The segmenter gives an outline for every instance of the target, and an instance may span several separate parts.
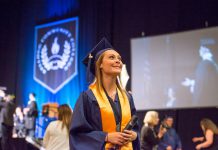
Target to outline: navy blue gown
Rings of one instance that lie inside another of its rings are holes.
[[[76,104],[74,109],[73,114],[70,130],[70,150],[104,150],[105,145],[105,141],[106,133],[102,131],[102,123],[100,109],[97,101],[92,91],[88,89],[88,91],[81,93],[81,94]],[[140,149],[139,138],[139,130],[138,125],[136,125],[133,130],[137,132],[138,135],[136,140],[132,142],[134,150],[138,150]],[[130,102],[131,114],[132,115],[136,114],[136,111],[132,97],[128,94],[129,102]]]

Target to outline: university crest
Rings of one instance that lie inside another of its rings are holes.
[[[35,46],[34,69],[34,79],[40,84],[53,93],[57,92],[73,78],[77,73],[77,58],[78,36],[78,18],[72,18],[47,24],[38,26],[35,27]]]

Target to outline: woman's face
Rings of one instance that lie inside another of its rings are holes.
[[[159,121],[159,117],[157,116],[154,121],[154,125],[158,125]]]
[[[114,50],[107,50],[106,52],[105,50],[104,56],[102,60],[102,62],[100,66],[100,68],[103,74],[105,74],[115,76],[119,75],[122,69],[122,63],[121,56]]]

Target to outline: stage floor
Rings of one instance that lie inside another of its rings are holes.
[[[11,150],[39,150],[33,146],[25,141],[25,138],[13,138],[12,141]],[[0,150],[3,150],[1,148],[0,146]],[[1,141],[1,137],[0,139]]]

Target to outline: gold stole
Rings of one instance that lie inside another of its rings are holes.
[[[103,131],[108,133],[112,132],[116,132],[116,123],[114,115],[113,110],[107,97],[103,89],[100,89],[100,93],[102,94],[103,99],[102,99],[100,94],[97,91],[96,83],[93,84],[89,86],[91,87],[89,87],[92,91],[94,93],[95,97],[96,98],[100,108],[101,114],[102,125]],[[122,95],[119,89],[117,88],[119,99],[121,107],[122,116],[121,127],[121,131],[123,130],[131,118],[131,112],[128,98],[125,94],[125,99]],[[120,150],[132,150],[132,142],[129,142],[129,143],[120,147]],[[114,145],[110,143],[106,143],[105,148],[106,150],[115,146],[116,145]]]

